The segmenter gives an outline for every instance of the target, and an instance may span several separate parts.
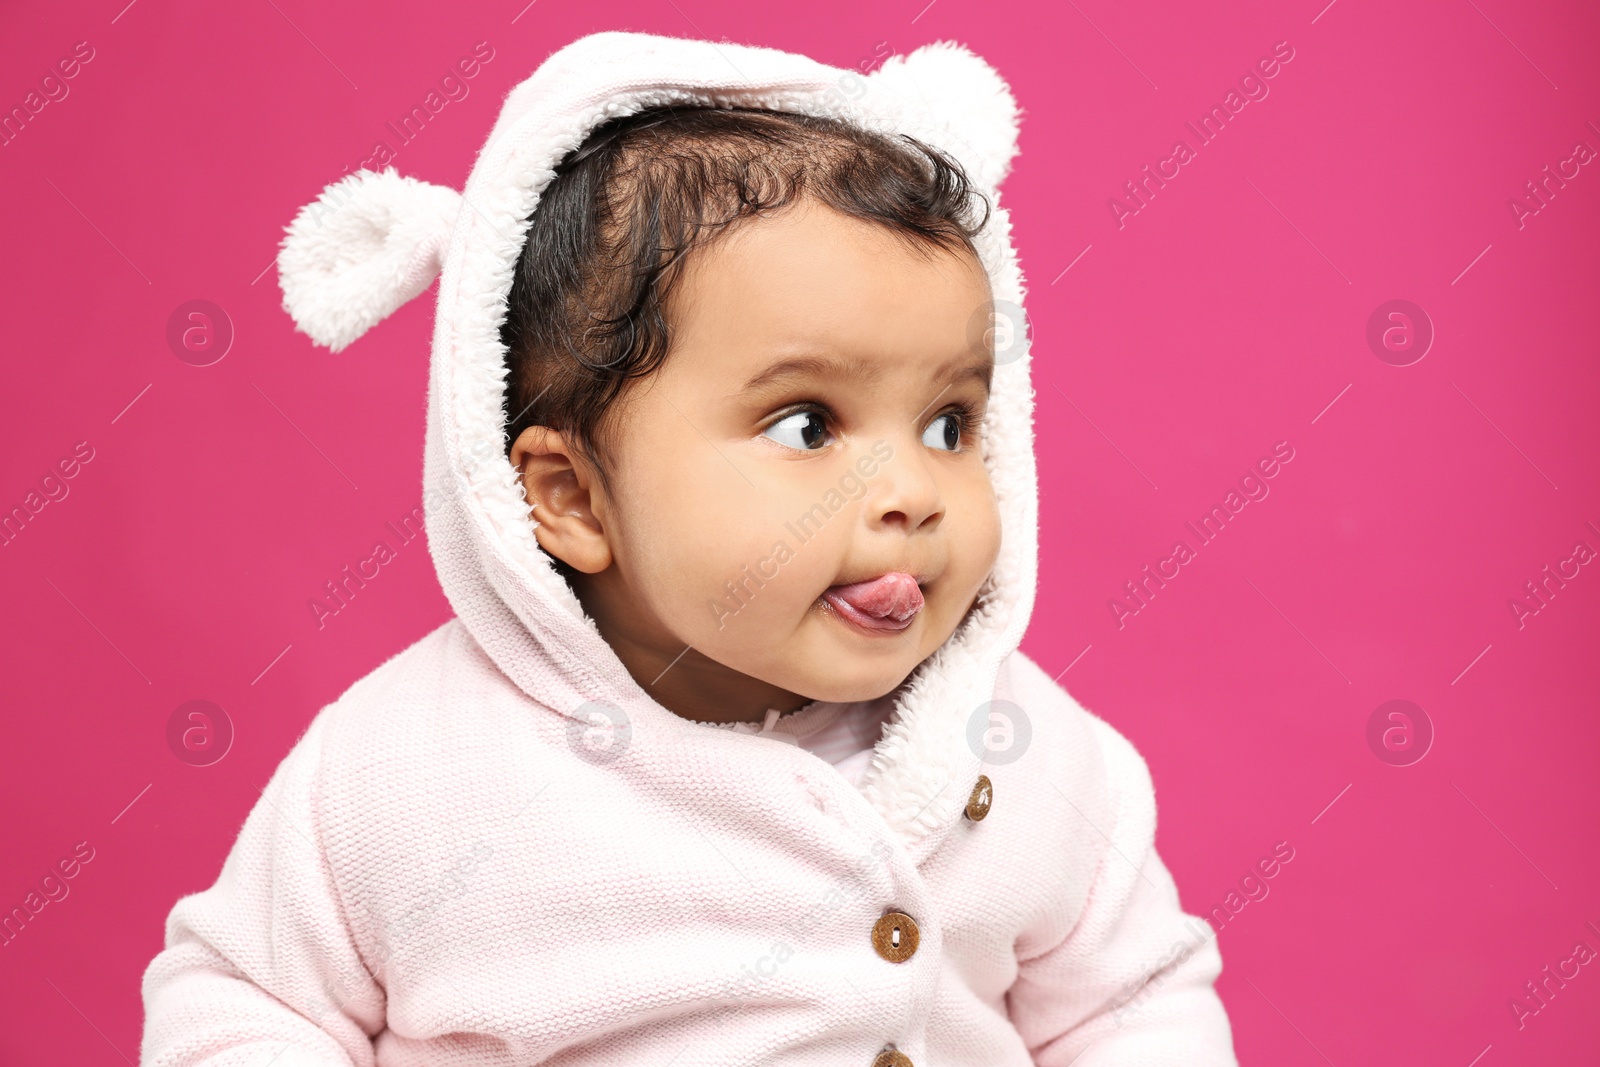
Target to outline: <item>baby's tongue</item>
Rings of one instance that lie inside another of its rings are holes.
[[[914,578],[902,572],[892,572],[867,581],[831,587],[828,592],[838,597],[863,614],[878,618],[890,618],[897,622],[903,622],[923,606],[924,598]]]

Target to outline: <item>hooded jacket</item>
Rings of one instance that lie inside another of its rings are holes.
[[[1016,150],[1017,104],[996,71],[961,46],[931,44],[863,76],[775,50],[627,33],[596,33],[559,50],[510,93],[462,191],[364,171],[331,186],[290,225],[278,263],[288,312],[311,338],[337,352],[440,276],[427,409],[424,504],[430,552],[456,618],[378,668],[317,714],[264,788],[212,888],[179,899],[143,981],[145,1066],[400,1067],[837,1065],[841,1067],[1231,1067],[1229,1022],[1212,985],[1222,964],[1210,927],[1181,911],[1174,882],[1153,847],[1156,807],[1147,765],[1121,734],[1078,704],[1018,648],[1034,603],[1038,541],[1033,405],[1021,275],[996,190]],[[793,745],[684,720],[654,701],[629,674],[540,548],[503,440],[505,368],[499,329],[532,210],[559,162],[603,120],[667,102],[760,107],[839,117],[880,131],[909,133],[953,155],[996,206],[976,245],[997,299],[996,364],[983,441],[1003,527],[997,563],[962,625],[903,685],[858,790],[822,758]]]

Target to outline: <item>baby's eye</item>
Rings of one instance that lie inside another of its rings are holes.
[[[922,443],[931,448],[941,448],[948,451],[956,451],[959,445],[963,428],[961,414],[952,410],[941,415],[932,422],[924,432]]]
[[[764,435],[786,446],[800,450],[814,450],[826,436],[826,421],[819,412],[809,410],[797,412],[777,421],[763,431]]]

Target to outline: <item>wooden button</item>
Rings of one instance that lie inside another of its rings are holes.
[[[987,776],[980,774],[969,798],[964,813],[966,817],[973,821],[980,821],[988,814],[992,806],[993,792],[992,782]]]
[[[885,1047],[874,1059],[872,1067],[914,1067],[913,1061],[907,1056],[899,1051],[892,1044]]]
[[[891,910],[885,913],[875,924],[872,931],[872,940],[874,948],[881,957],[889,962],[900,963],[910,958],[916,951],[919,941],[919,930],[914,920],[903,912]]]

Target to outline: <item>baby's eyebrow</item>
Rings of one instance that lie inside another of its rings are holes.
[[[795,356],[778,361],[759,372],[745,383],[740,392],[748,392],[790,377],[824,377],[860,381],[873,381],[882,375],[882,367],[872,362],[859,359],[836,359],[820,356]],[[932,376],[932,381],[953,383],[966,378],[976,378],[989,391],[993,362],[989,359],[969,360],[965,362],[951,361]]]
[[[937,376],[934,380],[948,379],[951,384],[967,378],[974,378],[982,383],[987,393],[991,391],[992,371],[994,364],[992,360],[986,358],[979,361],[951,365],[943,375]]]
[[[759,372],[746,382],[741,391],[748,392],[786,378],[795,377],[826,377],[870,381],[881,375],[881,368],[868,361],[857,359],[840,360],[819,356],[795,356],[778,361]]]

